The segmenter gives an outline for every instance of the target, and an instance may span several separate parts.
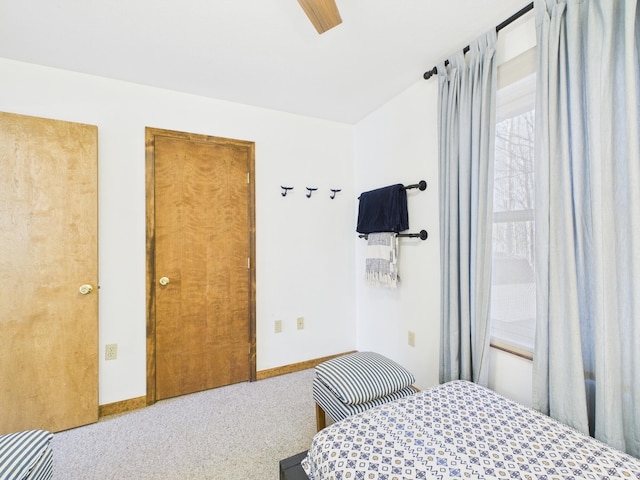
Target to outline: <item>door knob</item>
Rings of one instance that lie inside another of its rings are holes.
[[[93,288],[91,285],[87,284],[80,286],[79,291],[82,295],[86,295],[92,292]]]
[[[161,277],[159,280],[160,285],[165,286],[169,284],[170,282],[169,278],[167,277]]]

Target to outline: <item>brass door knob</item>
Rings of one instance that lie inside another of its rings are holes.
[[[93,288],[91,285],[87,284],[80,286],[79,291],[82,295],[86,295],[92,292]]]
[[[160,285],[165,286],[169,284],[170,282],[169,278],[167,277],[161,277],[159,280]]]

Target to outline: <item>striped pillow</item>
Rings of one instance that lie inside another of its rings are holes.
[[[314,400],[331,419],[336,422],[345,418],[351,415],[363,412],[369,409],[416,393],[416,390],[410,386],[392,393],[392,394],[375,399],[371,401],[351,405],[342,402],[320,381],[316,377],[313,382],[312,387]]]
[[[0,436],[0,480],[21,480],[27,477],[47,448],[53,436],[51,432],[40,430],[29,430]]]
[[[357,352],[325,361],[315,367],[316,377],[323,383],[345,404],[355,405],[382,397],[412,385],[415,381],[414,376],[406,369],[389,359],[379,354],[372,352]]]

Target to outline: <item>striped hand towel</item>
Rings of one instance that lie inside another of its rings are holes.
[[[390,288],[396,288],[398,280],[397,269],[398,239],[396,232],[382,232],[380,233],[368,233],[368,239],[365,270],[365,280],[368,285],[385,287]]]

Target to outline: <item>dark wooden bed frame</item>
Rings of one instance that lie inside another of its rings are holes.
[[[308,452],[304,451],[283,460],[279,461],[280,475],[280,480],[309,480],[301,465],[301,462],[305,457]]]

